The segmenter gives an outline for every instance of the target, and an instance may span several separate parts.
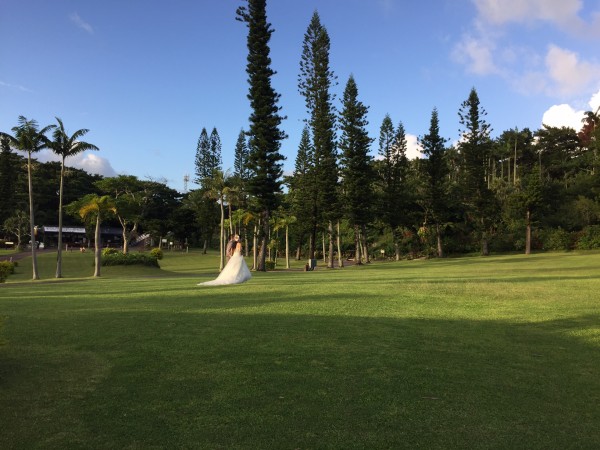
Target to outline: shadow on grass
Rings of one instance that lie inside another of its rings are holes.
[[[513,323],[505,321],[370,318],[280,313],[242,313],[217,311],[235,306],[244,309],[258,302],[239,298],[228,301],[218,293],[200,304],[189,298],[134,311],[67,308],[52,315],[13,315],[5,326],[9,344],[0,350],[0,443],[1,447],[188,448],[599,448],[600,393],[599,350],[593,339],[600,322],[600,314],[536,323]]]

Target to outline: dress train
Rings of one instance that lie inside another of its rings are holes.
[[[241,253],[241,250],[236,250],[230,259],[217,278],[208,282],[198,283],[198,286],[207,286],[226,285],[243,283],[251,278],[251,273]]]

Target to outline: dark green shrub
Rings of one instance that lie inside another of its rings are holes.
[[[581,250],[600,249],[600,225],[592,225],[584,228],[577,236],[576,249]]]
[[[160,268],[157,258],[150,256],[152,255],[141,253],[130,253],[124,254],[120,252],[110,254],[102,259],[102,265],[105,266],[132,265],[143,265],[151,267],[155,267]]]
[[[0,261],[0,283],[2,283],[6,281],[7,277],[15,272],[15,265],[13,262],[7,261]]]
[[[266,270],[275,270],[276,263],[275,262],[275,261],[270,260],[266,260],[265,262],[265,266]]]
[[[572,238],[570,233],[563,229],[559,227],[558,229],[545,230],[542,234],[542,242],[544,250],[568,250],[571,248],[571,244]]]
[[[154,248],[150,251],[150,255],[158,260],[162,260],[164,255],[162,249],[158,248]]]

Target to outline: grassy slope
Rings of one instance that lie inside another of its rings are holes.
[[[221,287],[197,287],[195,283],[214,277],[215,255],[169,253],[161,263],[162,269],[104,268],[102,279],[91,279],[91,255],[74,253],[65,260],[65,281],[30,282],[25,260],[8,284],[0,287],[0,317],[4,318],[3,336],[7,343],[0,351],[0,447],[108,448],[191,447],[216,448],[354,448],[409,447],[600,448],[600,309],[597,297],[600,290],[600,253],[581,253],[504,256],[374,264],[367,267],[305,273],[299,271],[256,274],[244,285]],[[42,278],[52,278],[54,255],[40,255]]]

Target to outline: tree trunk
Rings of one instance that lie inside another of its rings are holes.
[[[484,235],[482,238],[482,256],[489,256],[488,238],[487,237],[484,233]]]
[[[94,258],[95,264],[94,277],[100,277],[101,269],[101,226],[100,228],[101,222],[101,215],[99,210],[97,216],[96,226],[95,233],[95,247]]]
[[[311,231],[311,232],[309,240],[309,256],[310,260],[315,258],[316,244],[316,225],[314,225]]]
[[[528,209],[526,213],[526,243],[525,254],[530,256],[531,252],[531,211]]]
[[[64,171],[64,167],[65,157],[62,158],[60,177],[59,194],[58,226],[58,237],[57,260],[57,264],[56,269],[55,278],[62,278],[62,236],[63,218],[62,213],[63,193]]]
[[[355,255],[354,262],[355,260],[355,265],[362,265],[361,244],[360,233],[358,224],[354,226],[355,234]]]
[[[203,249],[202,254],[207,254],[208,241],[209,240],[205,238],[204,241],[203,245]],[[162,242],[162,239],[161,240]]]
[[[28,152],[28,177],[29,199],[30,227],[32,263],[32,279],[37,280],[40,278],[38,273],[37,256],[36,240],[34,220],[34,210],[33,199],[32,184],[31,161],[31,152]]]
[[[129,243],[131,240],[134,234],[137,229],[137,223],[134,223],[134,224],[131,230],[127,231],[127,226],[126,222],[121,222],[123,227],[122,235],[123,243],[123,253],[126,254],[128,253]]]
[[[253,263],[252,270],[257,270],[257,263],[258,255],[257,251],[258,237],[258,225],[256,224],[254,225],[253,240]]]
[[[260,249],[258,259],[258,263],[257,270],[265,272],[266,270],[266,254],[268,241],[269,229],[269,218],[270,214],[269,210],[265,210],[262,214],[262,232],[260,238]]]
[[[399,234],[397,230],[395,229],[392,234],[393,236],[394,243],[395,257],[395,261],[400,261],[401,258],[399,240]]]
[[[333,268],[334,266],[334,251],[333,230],[333,225],[332,221],[329,221],[328,226],[329,251],[328,259],[327,260],[327,267],[329,268]]]
[[[436,228],[437,246],[437,251],[439,259],[444,257],[441,232],[439,224],[436,224]]]
[[[370,262],[370,258],[368,250],[366,232],[366,225],[363,224],[361,227],[361,232],[362,240],[361,238],[362,250],[364,255],[365,263],[369,264]]]
[[[219,271],[222,271],[225,265],[225,259],[224,236],[225,231],[224,228],[224,212],[223,199],[221,196],[220,207],[220,211],[221,215],[220,220],[220,233],[219,240],[220,258],[220,262]]]
[[[286,269],[289,269],[290,267],[289,247],[289,231],[288,226],[286,226],[285,231],[285,242],[286,262]]]
[[[514,166],[513,183],[516,187],[517,181],[517,139],[515,138],[514,157]]]
[[[127,254],[128,250],[128,234],[126,228],[126,223],[122,228],[122,232],[123,246],[122,250],[123,254]]]
[[[480,220],[481,228],[481,252],[482,256],[489,256],[488,236],[487,233],[485,225],[485,219],[482,215],[479,220]]]
[[[338,219],[336,228],[337,234],[336,239],[337,237],[337,243],[338,263],[338,267],[340,268],[344,268],[343,257],[341,250],[341,245],[340,226],[340,222]]]

